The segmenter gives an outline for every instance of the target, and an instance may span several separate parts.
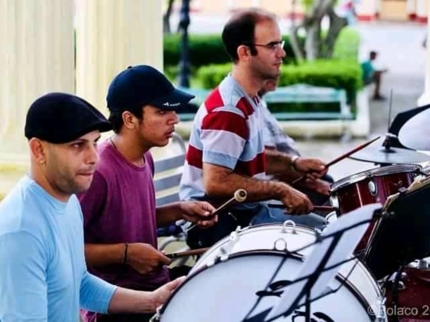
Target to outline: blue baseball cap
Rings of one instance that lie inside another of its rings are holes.
[[[162,109],[172,111],[176,111],[182,107],[187,105],[194,96],[176,88],[173,85],[163,74],[153,67],[146,65],[140,65],[136,66],[130,66],[125,70],[120,73],[114,78],[109,87],[107,97],[107,103],[108,109],[112,112],[121,112],[126,110],[140,108],[146,105],[150,105]]]

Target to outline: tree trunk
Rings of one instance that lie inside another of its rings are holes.
[[[306,56],[306,60],[311,61],[321,57],[331,57],[336,39],[341,30],[344,26],[344,20],[335,14],[333,8],[336,3],[336,0],[314,0],[311,8],[301,24],[295,27],[293,26],[290,31],[292,48],[296,57],[296,59],[301,60]],[[326,39],[322,40],[321,33],[321,22],[326,15],[329,15],[330,23],[330,28]],[[306,38],[304,48],[300,45],[297,36],[298,31],[300,28],[304,28],[306,32]]]
[[[326,37],[324,41],[324,49],[321,53],[320,57],[325,58],[332,58],[336,41],[341,31],[347,24],[347,19],[340,17],[334,12],[333,8],[331,8],[328,13],[329,18],[330,22],[330,26]]]
[[[321,48],[321,19],[313,19],[313,21],[305,27],[306,33],[305,49],[306,53],[306,61],[312,61],[318,58]]]
[[[290,43],[294,54],[297,61],[302,61],[304,58],[304,52],[300,44],[299,43],[297,35],[298,35],[298,30],[304,26],[302,25],[295,25],[297,26],[293,26],[290,30]]]
[[[166,10],[166,12],[163,16],[163,30],[164,34],[170,34],[171,32],[170,23],[170,19],[173,7],[174,0],[169,0],[168,6]]]

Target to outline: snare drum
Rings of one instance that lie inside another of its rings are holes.
[[[331,201],[332,205],[338,208],[338,216],[359,208],[364,205],[375,203],[379,203],[384,204],[389,196],[399,192],[399,189],[409,187],[421,170],[421,166],[417,165],[393,165],[364,171],[342,179],[332,184],[330,191],[331,195]],[[374,225],[371,225],[360,243],[357,247],[357,251],[365,250]]]
[[[158,313],[158,320],[163,322],[186,321],[224,322],[251,321],[253,317],[267,313],[277,303],[287,281],[293,280],[297,271],[303,264],[303,257],[310,253],[317,236],[313,230],[292,224],[273,224],[251,227],[237,231],[217,243],[198,261],[188,277],[174,293]],[[375,318],[372,312],[384,312],[380,305],[381,294],[377,284],[365,267],[359,261],[351,261],[341,266],[340,273],[329,287],[336,291],[311,303],[311,318],[316,321],[371,321]],[[292,314],[286,317],[280,317],[275,321],[304,321],[305,307],[296,307]],[[384,314],[379,321],[386,321]],[[258,321],[264,321],[261,315]],[[286,254],[285,249],[292,252]]]

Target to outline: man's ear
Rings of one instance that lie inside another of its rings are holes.
[[[246,61],[247,61],[250,59],[251,55],[251,51],[249,47],[245,45],[240,45],[237,49],[237,53],[239,60]]]
[[[37,138],[33,138],[29,140],[30,153],[31,151],[32,156],[36,161],[37,163],[41,164],[45,164],[46,160],[46,152],[47,148],[45,143],[39,139]]]
[[[122,114],[122,119],[125,127],[129,129],[133,129],[136,127],[137,119],[132,113],[128,111],[124,111]]]

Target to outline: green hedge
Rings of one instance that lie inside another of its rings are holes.
[[[349,60],[320,60],[313,62],[308,62],[297,65],[287,65],[282,67],[282,72],[278,86],[287,86],[300,83],[305,83],[311,85],[325,87],[329,87],[346,90],[349,103],[353,101],[357,92],[362,86],[360,65],[357,61]],[[200,79],[201,83],[204,88],[215,88],[231,70],[231,64],[223,64],[221,65],[210,65],[200,68],[197,73],[197,77]]]
[[[198,35],[189,35],[189,41],[190,57],[191,65],[195,68],[209,64],[221,64],[231,62],[224,48],[219,34],[200,34]],[[343,59],[351,59],[358,60],[359,42],[359,34],[355,29],[345,28],[341,32],[336,43],[334,53],[334,58]],[[164,64],[165,68],[178,65],[180,58],[180,34],[164,35]],[[292,64],[294,56],[288,35],[284,35],[285,44],[284,48],[287,53],[285,60],[285,64]],[[304,38],[300,36],[299,41],[303,42]]]
[[[190,35],[189,40],[190,62],[193,67],[198,67],[209,64],[221,64],[229,62],[231,61],[223,46],[220,35],[202,35]],[[177,66],[180,60],[180,35],[176,34],[164,36],[164,67],[173,66]],[[294,56],[291,47],[288,36],[283,36],[285,43],[284,49],[286,50],[287,54],[285,61],[287,63],[291,63]]]

